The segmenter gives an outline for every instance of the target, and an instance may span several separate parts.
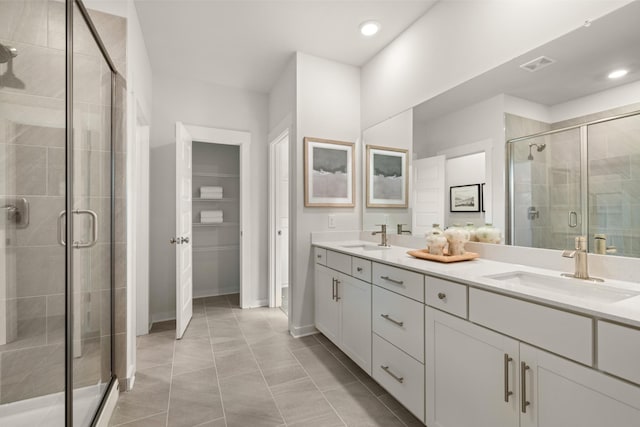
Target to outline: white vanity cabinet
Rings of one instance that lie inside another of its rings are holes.
[[[315,326],[319,330],[364,370],[371,375],[371,284],[365,282],[320,264],[316,262],[315,269]],[[346,261],[338,256],[341,268],[346,269]],[[329,265],[332,258],[331,251],[327,253],[327,261]]]
[[[468,427],[485,426],[508,427],[600,427],[604,426],[627,427],[640,426],[640,388],[580,364],[432,308],[425,307],[426,352],[425,356],[426,384],[426,419],[428,427]],[[477,299],[470,298],[470,310],[474,309],[473,304],[480,304]]]
[[[519,422],[518,361],[519,345],[517,341],[443,312],[426,306],[425,317],[426,351],[425,356],[426,384],[425,398],[426,406],[426,424],[430,427],[517,427]]]

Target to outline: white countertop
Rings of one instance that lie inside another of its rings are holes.
[[[417,272],[451,280],[478,288],[489,290],[602,319],[609,320],[640,328],[640,295],[610,303],[582,300],[578,294],[574,295],[562,294],[515,284],[489,278],[484,276],[517,271],[523,271],[558,278],[563,272],[517,264],[482,259],[448,264],[414,258],[406,253],[412,249],[398,246],[376,250],[365,250],[361,248],[344,248],[351,245],[375,245],[368,241],[350,240],[348,241],[316,242],[312,245],[354,256],[399,267]],[[604,286],[625,290],[640,292],[640,284],[615,280],[605,279]],[[576,279],[566,278],[562,280],[577,281]]]

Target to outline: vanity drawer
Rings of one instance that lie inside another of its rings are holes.
[[[640,385],[640,330],[618,325],[603,321],[597,321],[598,341],[598,365],[599,369],[628,380]]]
[[[327,252],[327,265],[328,267],[346,274],[351,275],[352,264],[351,261],[352,256],[329,250]]]
[[[466,319],[467,317],[467,286],[442,279],[428,276],[425,276],[425,300],[426,304],[441,310]]]
[[[418,273],[413,272],[378,263],[373,263],[372,268],[372,282],[377,285],[390,290],[401,294],[424,303],[424,276]]]
[[[372,375],[375,380],[419,419],[424,423],[424,365],[423,365],[377,335],[373,333],[373,360]]]
[[[418,302],[376,286],[373,286],[373,331],[388,341],[424,364],[424,305]]]
[[[371,267],[372,263],[370,261],[355,257],[352,257],[352,271],[351,275],[361,280],[371,283]]]
[[[517,299],[472,288],[469,291],[469,320],[515,338],[587,365],[593,365],[593,333],[592,320],[589,318]]]
[[[315,258],[315,263],[326,266],[327,250],[323,248],[315,247],[315,251],[314,254]]]

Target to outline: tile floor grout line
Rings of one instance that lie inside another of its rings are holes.
[[[227,427],[227,423],[226,414],[224,407],[224,401],[222,395],[222,390],[219,376],[217,368],[217,364],[215,359],[215,355],[213,347],[213,343],[211,339],[211,328],[209,323],[209,319],[207,315],[207,306],[203,302],[203,308],[205,315],[205,321],[207,325],[210,346],[214,367],[216,375],[216,380],[218,387],[220,398],[221,407],[225,425]],[[230,302],[228,306],[231,306]]]
[[[110,426],[112,427],[120,427],[125,426],[128,424],[144,420],[160,415],[164,414],[164,411],[160,412],[131,420],[124,422],[126,423],[122,423],[115,425]]]
[[[338,358],[337,358],[333,352],[329,351],[328,347],[321,341],[317,337],[318,334],[316,334],[316,339],[321,345],[323,347],[346,369],[351,373],[362,386],[392,414],[398,419],[400,423],[406,427],[408,427],[406,423],[390,408],[381,400],[379,396],[372,392],[366,384],[362,381]],[[388,391],[381,386],[383,390],[393,398],[395,399]],[[374,380],[373,377],[369,376]]]
[[[343,425],[348,427],[348,425],[337,410],[331,403],[327,398],[325,394],[319,387],[315,381],[311,376],[307,370],[302,364],[294,353],[290,348],[289,351],[294,358],[301,367],[312,383],[316,388],[316,390],[320,393],[322,397],[327,403],[341,421]],[[322,346],[321,344],[314,335],[314,339]]]
[[[240,328],[240,332],[247,343],[250,352],[259,370],[260,374],[269,393],[277,410],[281,417],[284,423],[283,425],[286,427],[288,425],[286,420],[272,392],[272,391],[267,382],[261,367],[257,360],[256,356],[243,331],[241,326]],[[272,327],[268,320],[265,317],[270,330],[273,331]],[[237,321],[236,313],[233,313],[236,318]]]

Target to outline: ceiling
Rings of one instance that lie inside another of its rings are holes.
[[[457,110],[502,93],[529,100],[547,106],[552,106],[612,88],[640,80],[640,26],[637,21],[640,14],[640,1],[635,1],[593,22],[590,26],[578,28],[568,34],[535,49],[460,85],[416,107],[414,121],[423,122]],[[534,72],[523,70],[519,66],[541,56],[546,56],[556,60],[553,64]],[[629,74],[624,78],[613,80],[607,78],[608,73],[618,68],[629,69]]]
[[[429,9],[437,1],[433,0],[254,0],[223,1],[219,0],[134,0],[153,70],[168,75],[263,92],[270,90],[294,52],[298,51],[355,66],[363,65]],[[367,38],[360,34],[358,25],[367,20],[376,20],[382,25],[378,35]]]

